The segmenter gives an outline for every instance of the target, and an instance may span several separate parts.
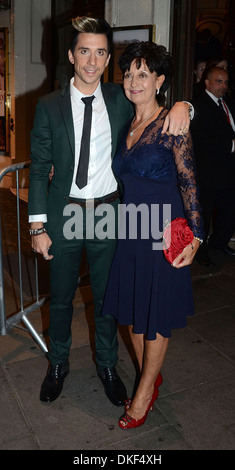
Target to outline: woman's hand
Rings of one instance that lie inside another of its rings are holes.
[[[179,268],[192,264],[195,255],[200,245],[200,242],[196,239],[194,237],[194,239],[190,244],[185,247],[181,254],[176,257],[172,264],[172,266],[178,269]]]
[[[176,136],[179,135],[183,135],[187,133],[189,129],[190,124],[189,113],[189,106],[187,103],[181,102],[176,102],[167,115],[165,119],[164,125],[162,130],[162,134],[167,132]]]

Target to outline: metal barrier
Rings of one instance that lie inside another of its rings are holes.
[[[18,248],[19,277],[20,299],[20,311],[12,316],[6,316],[4,289],[4,269],[3,264],[2,241],[2,221],[0,215],[0,335],[6,335],[15,327],[21,328],[18,323],[22,322],[42,349],[44,353],[48,352],[46,344],[41,334],[37,332],[27,317],[29,313],[39,308],[45,302],[45,297],[39,300],[38,279],[38,268],[37,255],[35,255],[35,275],[36,301],[31,305],[24,309],[23,300],[22,273],[21,244],[20,223],[19,184],[19,170],[29,168],[31,161],[27,161],[17,164],[11,165],[3,169],[0,173],[0,183],[6,174],[16,172],[16,195],[17,217],[17,226]]]

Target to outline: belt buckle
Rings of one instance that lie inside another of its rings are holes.
[[[94,206],[94,199],[86,199],[85,203],[85,207],[88,208],[93,208]]]

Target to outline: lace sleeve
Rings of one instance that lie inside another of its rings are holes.
[[[189,225],[195,236],[203,239],[204,235],[203,225],[199,201],[199,190],[196,182],[195,169],[195,165],[191,135],[189,133],[184,136],[179,136],[174,139],[173,152],[177,169],[178,177],[178,183],[184,206],[185,214]]]

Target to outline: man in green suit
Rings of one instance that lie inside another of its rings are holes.
[[[32,248],[50,262],[50,321],[49,334],[50,340],[48,356],[49,362],[48,370],[42,385],[40,395],[41,401],[51,402],[60,395],[64,380],[69,371],[69,355],[71,343],[71,326],[74,296],[78,285],[78,276],[82,252],[85,246],[89,265],[91,283],[94,302],[96,358],[97,372],[104,386],[106,394],[114,405],[122,405],[127,397],[125,387],[116,371],[118,343],[116,322],[113,317],[101,317],[101,309],[110,267],[116,244],[115,237],[90,236],[89,227],[96,224],[102,218],[93,210],[101,204],[110,204],[117,215],[118,202],[118,184],[112,172],[111,165],[124,125],[133,115],[132,105],[125,97],[120,85],[100,82],[102,75],[110,60],[111,28],[105,20],[90,18],[78,18],[73,21],[73,36],[68,56],[70,61],[74,66],[74,76],[67,88],[52,93],[40,99],[37,106],[31,138],[31,159],[29,197],[29,220],[31,224]],[[80,150],[84,115],[84,98],[92,96],[92,118],[90,136],[90,148],[88,174],[85,185],[79,186],[76,179],[79,163],[82,158],[79,154]],[[176,134],[189,125],[188,106],[178,102],[170,113],[170,120],[165,123],[165,131],[169,127],[169,132]],[[65,207],[80,209],[79,229],[81,233],[73,238],[64,233],[65,222],[69,219],[64,214]],[[52,166],[54,173],[49,187],[48,179]],[[88,209],[91,203],[93,211]]]

